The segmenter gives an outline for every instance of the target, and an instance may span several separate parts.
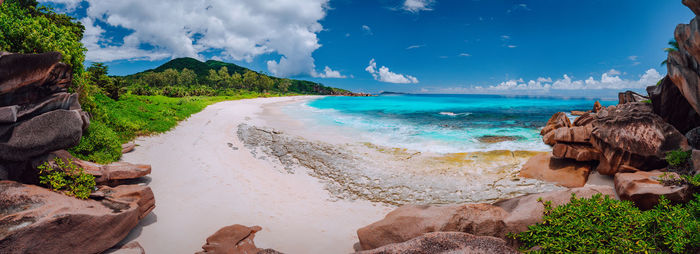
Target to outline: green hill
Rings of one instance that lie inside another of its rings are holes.
[[[165,86],[180,87],[204,86],[219,91],[229,89],[234,89],[267,92],[287,92],[305,94],[334,95],[351,95],[352,92],[342,89],[329,87],[319,83],[304,80],[286,79],[276,77],[256,72],[244,67],[239,66],[235,64],[212,60],[202,62],[193,58],[186,57],[171,60],[156,68],[134,74],[120,77],[128,83],[136,83],[152,87],[161,87]],[[185,70],[190,73],[193,72],[196,76],[194,80],[188,78],[184,78],[178,76],[185,76]],[[220,70],[225,66],[228,74],[223,74]]]

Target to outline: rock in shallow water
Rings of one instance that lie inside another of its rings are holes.
[[[404,149],[380,147],[369,144],[356,144],[334,145],[317,141],[312,141],[275,131],[242,124],[238,129],[238,135],[243,144],[257,157],[281,164],[290,173],[301,170],[309,169],[308,174],[320,179],[332,196],[342,199],[361,199],[392,204],[408,204],[486,202],[531,193],[561,189],[553,184],[531,179],[517,178],[516,173],[520,165],[535,153],[524,151],[498,151],[436,155],[430,155]]]
[[[404,242],[387,245],[379,248],[366,251],[357,252],[357,254],[393,254],[408,253],[453,254],[457,253],[470,254],[489,254],[493,253],[506,254],[511,254],[520,253],[508,246],[504,240],[498,238],[486,236],[477,236],[470,234],[458,232],[434,232],[424,234],[420,236]]]
[[[108,249],[123,239],[138,223],[144,212],[149,209],[153,194],[149,187],[141,186],[127,186],[110,189],[110,193],[101,201],[91,200],[81,200],[61,194],[33,185],[26,185],[10,181],[0,181],[0,204],[4,205],[0,212],[0,253],[99,253]]]

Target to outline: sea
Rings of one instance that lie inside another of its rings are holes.
[[[475,95],[450,95],[406,94],[404,95],[384,95],[368,97],[327,96],[305,101],[298,105],[289,105],[283,110],[288,114],[304,120],[312,126],[335,129],[357,142],[367,142],[385,147],[402,148],[421,152],[444,153],[456,153],[499,150],[511,150],[544,151],[552,149],[544,144],[538,132],[555,112],[566,112],[571,119],[575,117],[570,114],[571,110],[584,111],[591,110],[596,99],[604,106],[617,104],[616,100],[603,100],[592,98],[537,97],[525,96]],[[488,142],[482,137],[507,136],[506,142]]]

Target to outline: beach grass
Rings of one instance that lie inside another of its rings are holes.
[[[121,144],[129,142],[139,136],[146,136],[165,132],[176,126],[179,122],[200,111],[212,104],[223,101],[265,97],[289,96],[294,94],[266,94],[255,92],[244,92],[230,96],[215,96],[169,97],[160,95],[156,96],[126,95],[114,100],[102,94],[95,95],[96,111],[91,117],[91,125],[84,134],[79,145],[69,150],[73,155],[81,159],[104,164],[120,160],[121,154]]]

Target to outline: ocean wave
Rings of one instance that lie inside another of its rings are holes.
[[[462,113],[446,112],[440,112],[439,115],[442,115],[454,117],[462,115],[467,116],[473,114],[468,112]]]

